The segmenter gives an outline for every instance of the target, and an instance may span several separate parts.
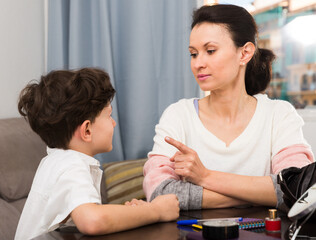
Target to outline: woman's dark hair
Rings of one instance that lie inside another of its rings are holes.
[[[197,25],[205,22],[219,24],[223,24],[229,32],[236,47],[242,47],[248,42],[253,43],[256,47],[255,53],[251,60],[247,65],[246,69],[245,80],[246,90],[249,95],[254,95],[263,91],[266,89],[271,79],[272,73],[272,62],[275,58],[274,54],[271,50],[259,48],[257,46],[257,37],[258,33],[256,24],[253,18],[246,9],[234,5],[218,4],[220,5],[203,6],[193,12],[193,19],[191,29],[192,29]]]
[[[76,129],[86,120],[93,122],[100,113],[112,100],[115,94],[115,91],[111,84],[109,76],[106,72],[95,68],[85,68],[78,70],[65,70],[53,71],[44,76],[42,76],[40,82],[30,83],[21,91],[18,105],[18,109],[21,115],[27,119],[31,127],[42,139],[49,147],[67,149],[70,141]]]

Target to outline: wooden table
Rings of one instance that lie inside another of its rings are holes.
[[[66,232],[54,231],[35,238],[37,240],[50,240],[54,239],[75,240],[79,239],[82,240],[116,240],[135,239],[139,240],[146,239],[158,240],[195,239],[201,239],[201,232],[196,232],[189,228],[190,231],[181,229],[179,229],[175,220],[174,222],[162,223],[158,223],[149,225],[131,230],[121,232],[102,236],[85,236],[80,233],[72,231],[70,232]],[[268,207],[250,207],[248,208],[236,208],[216,209],[212,209],[192,211],[181,211],[179,220],[188,219],[201,219],[234,217],[255,218],[265,219],[268,215]],[[282,229],[280,233],[268,234],[264,231],[260,233],[251,232],[243,230],[240,230],[239,235],[239,239],[251,239],[255,240],[266,239],[288,239],[288,228],[291,223],[284,213],[279,213],[282,220]],[[300,234],[308,234],[311,236],[316,236],[316,219],[308,221],[304,226],[300,232]]]

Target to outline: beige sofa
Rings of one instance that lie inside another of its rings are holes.
[[[10,119],[0,119],[0,239],[7,240],[13,239],[20,215],[22,211],[24,204],[32,183],[32,181],[38,165],[42,157],[46,155],[46,147],[43,141],[34,133],[33,133],[28,124],[23,118],[12,118]]]

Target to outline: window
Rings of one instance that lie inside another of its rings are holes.
[[[270,86],[267,90],[268,97],[286,100],[290,102],[297,108],[310,108],[316,106],[316,34],[313,29],[316,24],[316,1],[304,0],[292,1],[281,1],[261,9],[257,9],[254,3],[255,10],[252,13],[258,26],[259,32],[259,39],[258,43],[259,47],[268,48],[274,51],[277,56],[277,58],[272,67],[273,75]]]
[[[218,0],[209,2],[205,0],[204,4],[214,4],[219,3],[240,5],[246,8],[253,16],[258,26],[259,35],[258,46],[262,48],[267,48],[273,50],[277,57],[272,67],[273,75],[270,85],[266,91],[270,98],[275,99],[282,99],[290,102],[297,108],[316,108],[316,31],[314,30],[316,25],[316,0],[262,0],[224,1]]]

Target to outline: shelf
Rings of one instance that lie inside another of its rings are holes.
[[[298,91],[293,92],[289,91],[286,93],[290,96],[305,95],[316,95],[316,90],[306,90],[304,91],[300,91],[296,92]]]

